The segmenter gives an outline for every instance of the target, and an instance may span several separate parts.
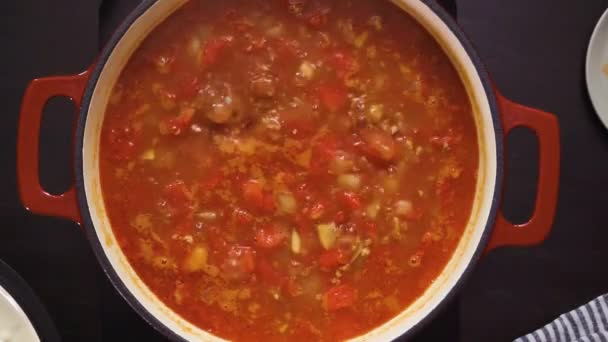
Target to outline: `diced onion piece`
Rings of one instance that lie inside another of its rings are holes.
[[[176,161],[176,159],[175,152],[173,151],[168,150],[164,151],[159,150],[158,156],[159,157],[154,160],[153,165],[158,168],[165,169],[169,170],[173,168]]]
[[[394,208],[395,213],[397,216],[406,217],[410,217],[412,216],[414,212],[414,208],[412,202],[407,200],[400,200],[395,203]]]
[[[199,271],[204,269],[205,265],[207,264],[208,256],[208,251],[202,246],[196,246],[192,251],[188,257],[184,260],[183,269],[186,272],[190,272],[190,273]]]
[[[360,48],[364,46],[367,41],[369,34],[367,31],[365,31],[363,32],[357,36],[355,38],[353,42],[356,48]]]
[[[336,241],[338,232],[334,222],[326,224],[321,224],[317,225],[317,230],[320,242],[324,249],[331,249],[334,245]]]
[[[396,217],[393,217],[393,226],[391,230],[390,235],[394,240],[398,241],[402,241],[405,237],[405,233],[408,229],[408,225],[406,221],[400,221],[400,219]]]
[[[299,70],[299,75],[305,79],[310,80],[314,77],[315,67],[313,64],[307,61],[305,61],[300,65]]]
[[[263,116],[260,120],[261,125],[265,128],[269,130],[277,131],[281,129],[282,125],[281,122],[278,117],[277,117],[273,115],[265,115],[267,116]]]
[[[374,78],[374,86],[375,90],[381,90],[384,86],[386,83],[387,78],[386,74],[377,74]]]
[[[366,208],[366,213],[367,217],[371,219],[375,219],[377,216],[381,208],[380,201],[376,199],[374,199]]]
[[[193,37],[190,42],[188,46],[188,53],[192,56],[198,58],[199,58],[200,53],[201,49],[201,43],[199,38],[197,37]]]
[[[146,233],[152,228],[152,224],[151,217],[149,214],[142,214],[140,213],[135,216],[130,222],[131,226],[135,228],[140,234],[145,232]]]
[[[342,174],[338,176],[337,181],[338,185],[343,188],[347,190],[355,191],[359,189],[361,185],[361,178],[359,175],[355,174]]]
[[[398,192],[400,184],[399,179],[393,176],[387,176],[384,180],[383,184],[383,188],[386,193],[389,194],[394,194]]]
[[[190,127],[191,131],[195,133],[201,133],[202,131],[202,127],[198,124],[192,124]]]
[[[247,138],[243,139],[238,139],[234,140],[236,147],[239,151],[245,155],[253,155],[255,152],[258,145],[258,141],[256,139],[250,138]]]
[[[284,32],[284,27],[281,23],[270,28],[266,31],[266,35],[272,38],[277,38],[281,36]]]
[[[139,254],[143,259],[145,261],[149,263],[151,262],[155,254],[152,244],[151,240],[145,240],[141,238],[138,239]]]
[[[312,153],[311,149],[308,149],[303,152],[295,156],[295,163],[302,167],[307,169],[310,168]]]
[[[412,70],[409,66],[404,64],[400,64],[399,67],[401,73],[406,76],[410,76],[411,75],[413,71]]]
[[[301,252],[301,239],[299,233],[295,230],[292,231],[291,240],[291,249],[294,254],[300,254]]]
[[[179,283],[178,283],[173,293],[173,297],[176,303],[180,305],[183,303],[184,294],[183,293],[183,284]]]
[[[373,59],[376,58],[377,54],[377,48],[373,45],[366,47],[366,55],[369,59]]]
[[[397,299],[395,295],[392,295],[385,297],[382,301],[387,309],[391,312],[398,312],[402,309],[398,299]]]
[[[215,220],[217,217],[217,213],[216,213],[212,211],[204,211],[197,214],[196,215],[197,217],[202,219],[205,220],[210,220],[208,221]]]
[[[277,199],[278,203],[278,207],[280,211],[286,214],[292,214],[296,212],[297,208],[297,204],[295,199],[292,194],[288,193],[282,193],[278,195]]]
[[[371,16],[368,20],[368,25],[369,25],[375,29],[377,31],[381,31],[383,27],[383,22],[381,17],[377,15],[373,15],[375,16]]]
[[[384,113],[384,106],[381,104],[374,104],[369,107],[369,108],[367,112],[367,116],[370,121],[374,123],[377,123],[381,121]]]
[[[154,63],[158,72],[162,74],[166,74],[170,72],[171,70],[171,65],[174,60],[173,56],[169,55],[159,55],[154,59]]]
[[[162,90],[162,88],[159,88],[158,94],[157,96],[160,100],[161,107],[166,111],[171,111],[177,106],[175,97],[176,95],[165,90]]]
[[[393,217],[393,230],[395,231],[399,231],[401,227],[401,223],[398,217]]]
[[[330,171],[335,174],[341,174],[346,173],[352,171],[354,164],[353,160],[352,155],[342,151],[336,151],[335,157],[332,160],[330,164]]]
[[[155,150],[153,149],[148,149],[142,153],[141,158],[143,160],[154,160],[155,158]]]
[[[215,103],[210,111],[206,113],[208,119],[217,124],[222,124],[228,122],[232,117],[234,108],[231,104],[223,103]]]
[[[212,277],[216,277],[219,275],[220,271],[218,267],[213,265],[208,265],[208,264],[203,267],[202,271],[208,275]]]

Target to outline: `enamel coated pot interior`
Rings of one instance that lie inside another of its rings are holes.
[[[32,81],[26,90],[21,109],[18,137],[17,163],[20,195],[24,206],[34,213],[67,218],[81,224],[101,265],[119,292],[146,321],[173,340],[215,341],[220,339],[187,322],[163,304],[146,286],[132,269],[117,243],[105,211],[99,179],[99,157],[100,135],[106,105],[113,86],[125,64],[144,38],[161,22],[183,4],[185,0],[148,0],[137,7],[116,31],[96,62],[90,69],[78,75],[41,78]],[[494,248],[507,245],[530,245],[539,243],[549,234],[556,208],[559,171],[559,130],[557,120],[553,115],[516,104],[506,99],[495,90],[471,44],[451,17],[435,2],[428,0],[391,0],[401,9],[413,17],[428,30],[448,55],[463,80],[472,103],[479,138],[480,160],[473,210],[464,234],[448,264],[436,280],[419,299],[387,323],[355,339],[365,341],[384,341],[411,334],[434,314],[455,292],[481,255]],[[62,195],[51,195],[41,188],[38,175],[40,118],[46,102],[53,96],[65,96],[71,98],[80,111],[75,132],[75,186]],[[527,127],[537,135],[539,144],[539,169],[537,193],[534,212],[529,221],[520,225],[512,225],[502,215],[499,208],[501,200],[504,171],[504,154],[503,141],[511,129],[520,126]]]

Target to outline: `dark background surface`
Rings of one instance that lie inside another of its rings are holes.
[[[564,312],[608,291],[608,209],[608,133],[595,116],[585,89],[583,69],[587,43],[596,21],[608,6],[608,0],[509,0],[457,0],[458,20],[472,40],[499,89],[507,96],[519,102],[556,113],[562,128],[562,171],[559,206],[553,232],[543,246],[531,248],[505,248],[492,253],[480,262],[455,301],[414,340],[508,341],[537,328]],[[118,22],[137,4],[138,0],[49,0],[0,1],[0,97],[2,104],[0,125],[0,258],[13,267],[30,284],[50,313],[64,341],[161,341],[165,340],[139,318],[114,290],[98,265],[84,236],[77,226],[67,221],[28,214],[18,200],[15,170],[15,142],[20,100],[29,79],[55,74],[74,73],[85,69],[95,57],[99,48]],[[64,100],[53,100],[45,111],[41,148],[41,180],[51,192],[60,192],[70,185],[72,106]],[[531,133],[521,130],[513,133],[508,140],[508,159],[505,209],[507,217],[523,222],[532,210],[536,175],[536,141]]]

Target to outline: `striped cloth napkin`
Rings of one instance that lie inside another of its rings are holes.
[[[538,330],[517,339],[513,342],[608,342],[608,294],[597,298],[586,304],[570,312],[561,315],[557,319]]]

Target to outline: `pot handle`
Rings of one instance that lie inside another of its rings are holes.
[[[78,111],[80,107],[80,102],[91,71],[89,70],[76,75],[41,78],[32,80],[26,90],[22,102],[18,127],[17,148],[17,172],[19,193],[23,204],[26,209],[37,214],[66,218],[80,224],[81,220],[76,198],[76,193],[74,185],[64,193],[59,195],[50,194],[43,189],[39,181],[39,145],[41,117],[45,106],[50,99],[56,96],[64,96],[70,98]]]
[[[552,114],[524,106],[513,102],[497,92],[497,98],[503,124],[505,138],[514,127],[525,127],[530,129],[537,135],[539,146],[539,160],[538,183],[534,211],[528,222],[515,225],[508,221],[500,211],[498,214],[493,233],[486,248],[486,252],[502,246],[524,246],[538,244],[545,240],[551,229],[555,215],[558,197],[560,162],[560,151],[559,126],[557,118]]]

